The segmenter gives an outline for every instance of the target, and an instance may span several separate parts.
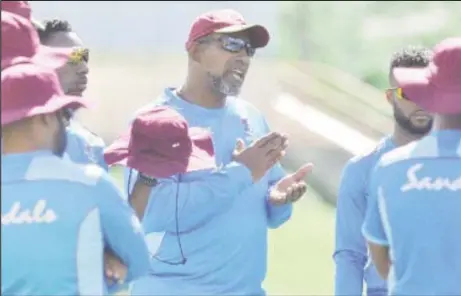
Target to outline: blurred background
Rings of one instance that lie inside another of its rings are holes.
[[[186,59],[184,45],[191,24],[198,15],[211,9],[230,8],[240,11],[248,21],[264,24],[272,33],[271,45],[257,53],[241,95],[264,112],[273,129],[290,134],[290,148],[284,163],[288,171],[309,160],[317,165],[310,181],[312,189],[296,207],[293,219],[281,229],[271,232],[268,276],[265,285],[270,295],[332,295],[334,271],[332,257],[334,238],[334,206],[340,172],[347,159],[374,145],[382,136],[391,131],[393,118],[382,91],[387,86],[388,64],[392,53],[401,47],[411,44],[431,47],[445,37],[460,35],[461,21],[461,2],[455,1],[283,1],[200,1],[194,2],[172,1],[31,1],[34,17],[39,19],[56,18],[67,19],[91,50],[89,96],[96,103],[96,107],[79,115],[85,125],[100,135],[109,143],[126,127],[134,111],[144,104],[153,100],[166,86],[180,86],[185,75]],[[119,177],[118,171],[114,171],[114,177]]]

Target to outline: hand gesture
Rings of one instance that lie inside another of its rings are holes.
[[[276,205],[280,205],[289,203],[293,203],[299,200],[303,196],[307,189],[307,185],[304,180],[305,177],[311,173],[313,168],[313,164],[309,163],[299,168],[295,173],[288,175],[275,184],[270,193],[269,198],[269,203]]]
[[[116,284],[114,283],[120,284],[124,283],[127,273],[127,268],[111,251],[107,250],[105,250],[104,255],[104,265],[105,275],[107,279],[109,284]]]
[[[256,182],[260,180],[271,167],[285,155],[285,151],[288,145],[288,141],[286,136],[275,132],[272,132],[252,143],[249,147],[245,147],[243,140],[239,139],[237,142],[233,155],[233,160],[246,166],[251,172],[253,177],[253,181]]]

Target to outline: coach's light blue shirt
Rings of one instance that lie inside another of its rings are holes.
[[[362,295],[364,280],[367,285],[367,296],[382,296],[387,295],[387,286],[385,281],[379,276],[368,255],[366,243],[361,231],[366,211],[368,196],[369,180],[371,171],[381,156],[395,147],[391,137],[386,137],[371,151],[365,154],[352,158],[346,165],[343,171],[338,194],[336,218],[336,238],[334,258],[336,264],[335,283],[335,295]]]
[[[373,172],[370,186],[371,199],[363,229],[364,236],[371,242],[389,247],[393,264],[389,277],[389,295],[461,295],[461,130],[444,130],[433,132],[421,140],[391,151],[383,156]]]
[[[108,292],[104,283],[103,262],[103,249],[105,244],[115,252],[128,267],[128,281],[147,274],[149,266],[149,255],[139,221],[116,187],[103,170],[95,165],[81,166],[57,157],[45,150],[31,153],[2,155],[1,198],[1,231],[2,235],[1,246],[2,258],[1,295],[102,295]]]
[[[248,102],[235,98],[228,98],[225,107],[218,109],[206,109],[178,98],[171,89],[167,89],[162,97],[155,103],[173,107],[185,117],[190,126],[211,128],[217,163],[221,168],[214,172],[207,171],[190,173],[183,176],[179,189],[179,226],[181,241],[187,263],[183,265],[171,265],[152,259],[153,277],[134,285],[132,294],[159,295],[263,295],[262,283],[266,275],[267,249],[267,228],[277,228],[290,218],[292,211],[292,205],[274,206],[270,205],[267,200],[270,187],[285,175],[279,164],[257,183],[253,184],[250,172],[246,167],[232,161],[232,154],[238,138],[242,138],[248,145],[269,131],[267,124],[261,114]],[[161,180],[158,186],[153,189],[142,224],[146,232],[152,253],[163,261],[176,262],[181,260],[176,233],[175,209],[176,203],[177,177]],[[153,239],[157,233],[157,242]],[[132,186],[136,178],[132,178]]]
[[[67,128],[67,141],[66,156],[70,158],[74,162],[78,164],[96,164],[107,171],[108,167],[104,160],[103,152],[104,153],[105,144],[102,138],[101,138],[84,127],[73,118]]]

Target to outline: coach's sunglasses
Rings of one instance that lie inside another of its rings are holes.
[[[74,48],[69,58],[69,62],[72,64],[78,64],[83,62],[88,63],[89,61],[89,49],[85,48]]]
[[[221,47],[225,50],[232,53],[237,53],[243,50],[245,50],[247,54],[249,57],[253,57],[255,54],[256,50],[251,44],[251,43],[245,40],[240,38],[227,35],[220,35],[218,38],[210,36],[209,38],[204,38],[199,42],[202,43],[212,41],[216,41],[220,43]]]
[[[388,95],[392,95],[393,94],[398,98],[396,99],[404,100],[408,100],[408,99],[404,93],[402,88],[400,87],[396,87],[394,88],[390,88],[386,89],[386,93],[388,93]]]

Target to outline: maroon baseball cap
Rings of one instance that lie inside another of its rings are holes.
[[[162,106],[152,108],[141,113],[134,120],[129,131],[118,139],[105,150],[104,157],[107,165],[121,164],[155,178],[166,178],[177,174],[200,170],[216,168],[213,145],[211,135],[207,130],[199,128],[189,128],[186,120],[178,112],[171,108]]]
[[[264,26],[257,24],[247,24],[242,15],[235,10],[227,9],[217,10],[208,12],[201,15],[196,19],[192,25],[186,45],[186,49],[190,49],[193,43],[198,39],[214,33],[228,34],[246,31],[250,34],[250,41],[253,47],[258,48],[264,47],[268,44],[270,37],[268,30]]]
[[[59,68],[67,63],[72,53],[72,48],[53,48],[42,45],[41,46],[38,34],[32,24],[29,20],[16,14],[1,10],[1,24],[2,32],[1,36],[2,68],[15,63],[15,60],[27,58],[31,59],[36,63],[55,69]]]
[[[64,108],[75,109],[87,106],[86,101],[80,97],[70,96],[65,95],[62,90],[57,76],[54,70],[35,63],[32,61],[22,61],[8,66],[1,71],[1,118],[2,126],[30,117],[38,115],[52,113]]]
[[[427,111],[434,113],[447,114],[456,114],[461,113],[461,39],[460,37],[446,39],[436,45],[432,62],[425,68],[398,68],[394,69],[393,73],[397,83],[402,89],[406,97],[420,106]]]

